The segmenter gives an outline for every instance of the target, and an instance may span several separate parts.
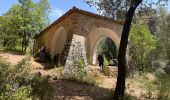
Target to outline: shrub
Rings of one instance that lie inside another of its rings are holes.
[[[158,69],[155,73],[157,77],[157,83],[158,83],[157,87],[159,91],[159,95],[158,93],[159,96],[158,99],[161,100],[169,100],[170,98],[170,92],[169,94],[170,88],[170,75],[166,74],[163,69],[159,68],[161,69]]]
[[[33,77],[32,81],[32,85],[31,85],[33,92],[32,90],[32,95],[36,97],[40,98],[40,100],[49,100],[51,96],[52,92],[51,94],[52,90],[52,88],[49,83],[48,81],[48,77],[47,76],[45,77],[38,74],[37,74]]]
[[[30,93],[31,93],[31,89],[29,85],[25,86],[22,85],[19,80],[24,73],[27,73],[23,70],[25,70],[23,66],[25,65],[25,63],[26,62],[22,61],[23,63],[20,63],[15,66],[11,66],[11,65],[7,63],[1,58],[0,59],[0,99],[11,100],[26,100],[31,98]]]
[[[40,76],[36,75],[31,75],[29,74],[30,70],[28,67],[29,65],[29,63],[28,63],[30,59],[28,58],[24,59],[16,65],[13,66],[7,63],[1,57],[0,60],[0,100],[29,100],[37,96],[38,97],[42,100],[46,100],[50,98],[51,92],[51,88],[47,77]]]
[[[31,100],[32,99],[30,95],[32,90],[33,89],[29,86],[23,86],[21,87],[12,95],[10,99],[13,100]],[[29,97],[29,98],[28,99],[28,97]]]
[[[105,56],[104,57],[104,67],[108,66],[109,64],[109,63]]]
[[[66,79],[79,82],[82,83],[88,84],[91,85],[95,85],[96,84],[95,77],[91,76],[87,73],[86,67],[84,62],[81,58],[80,60],[74,62],[74,68],[68,72],[64,72],[64,75],[63,75],[65,79]]]

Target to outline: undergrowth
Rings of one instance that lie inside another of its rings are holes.
[[[136,74],[135,73],[134,77],[129,77],[127,80],[127,90],[131,91],[130,92],[130,94],[135,94],[136,91],[140,91],[140,94],[138,96],[143,98],[146,99],[151,99],[166,100],[170,100],[170,75],[166,74],[163,69],[159,68],[161,69],[159,69],[152,73],[146,72],[148,73]]]
[[[4,60],[5,59],[0,58],[0,100],[31,100],[35,98],[40,98],[41,100],[45,100],[49,99],[51,92],[52,92],[51,87],[48,81],[48,78],[46,77],[34,75],[32,75],[28,72],[30,72],[29,66],[28,68],[29,64],[30,63],[28,63],[30,59],[28,58],[22,60],[22,61],[15,65],[11,65]]]
[[[88,73],[85,65],[83,60],[80,59],[80,60],[74,62],[74,69],[73,69],[70,71],[68,72],[70,73],[64,72],[63,77],[64,79],[72,81],[76,81],[77,82],[86,84],[91,85],[97,85],[97,83],[95,77],[91,75]]]

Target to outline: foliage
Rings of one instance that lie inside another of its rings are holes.
[[[26,52],[27,47],[30,42],[30,39],[32,39],[34,35],[38,33],[49,24],[49,22],[48,15],[50,10],[49,5],[47,0],[41,0],[37,3],[33,2],[30,0],[18,0],[18,4],[13,5],[0,19],[0,31],[1,29],[0,35],[3,40],[3,45],[5,46],[9,46],[13,48],[14,48],[18,45],[20,45],[22,47],[22,51]]]
[[[89,75],[87,72],[84,61],[81,59],[79,60],[74,62],[74,69],[71,70],[73,71],[69,71],[72,73],[67,73],[65,72],[63,76],[64,76],[64,78],[69,80],[76,81],[78,82],[87,84],[92,85],[96,85],[96,82],[94,77]]]
[[[125,15],[129,6],[130,2],[130,0],[115,0],[117,1],[113,0],[85,0],[87,4],[95,6],[100,13],[101,14],[108,17],[116,19],[125,19]]]
[[[157,24],[158,22],[157,29],[157,33],[156,37],[158,38],[158,45],[159,47],[156,53],[158,54],[156,55],[160,58],[158,59],[164,60],[165,63],[165,60],[168,60],[169,65],[170,63],[170,54],[169,56],[170,52],[169,54],[170,50],[169,52],[170,48],[170,41],[169,43],[170,39],[170,33],[169,35],[170,31],[170,28],[169,30],[170,24],[170,13],[168,13],[166,9],[161,7],[160,9],[159,7],[158,19]]]
[[[5,61],[4,59],[0,58],[0,99],[5,100],[31,100],[37,96],[38,97],[46,100],[50,98],[51,94],[51,87],[48,81],[48,79],[47,77],[39,76],[35,75],[35,76],[30,74],[30,69],[28,68],[29,64],[29,58],[24,59],[16,65],[11,65],[6,62]]]
[[[84,0],[85,2],[91,6],[95,6],[98,12],[102,15],[110,18],[122,20],[125,20],[126,15],[128,10],[129,9],[131,4],[134,2],[139,2],[136,0]],[[168,0],[159,0],[155,1],[149,0],[143,0],[143,1],[139,7],[138,6],[138,11],[140,14],[140,16],[144,16],[149,15],[149,16],[153,13],[155,13],[154,10],[150,10],[155,6],[159,5],[160,6],[164,5],[167,1]]]
[[[104,57],[104,61],[103,66],[105,67],[109,65],[109,63],[105,56]]]
[[[16,54],[23,55],[26,53],[22,52],[21,48],[18,46],[12,49],[13,48],[0,46],[1,50],[0,51],[3,52],[12,52]]]
[[[115,44],[116,43],[112,42],[114,41],[109,38],[104,38],[104,39],[100,41],[97,47],[97,52],[98,54],[102,54],[106,56],[106,60],[110,61],[108,60],[112,59],[117,58],[116,55],[117,57],[117,52]]]
[[[159,90],[158,95],[158,99],[161,100],[169,100],[170,99],[170,95],[169,90],[170,92],[170,75],[166,74],[163,69],[160,68],[156,70],[158,71],[155,72],[155,74],[157,78],[157,84],[158,82],[157,89]]]
[[[136,8],[141,4],[143,0],[130,0],[129,3],[130,1],[130,6],[127,13],[126,12],[126,16],[124,25],[121,38],[119,50],[118,55],[118,76],[116,86],[114,97],[114,98],[119,100],[124,99],[125,82],[126,70],[126,59],[125,54],[126,56],[126,51],[128,43],[129,34],[131,26],[133,16],[134,16]],[[110,11],[108,10],[112,11],[107,13],[111,14],[115,12],[113,8],[113,10],[109,10],[113,7],[108,5],[113,3],[112,2],[115,4],[119,4],[118,7],[122,7],[120,5],[122,0],[117,0],[115,1],[111,0],[105,1],[107,0],[86,0],[87,2],[85,3],[89,3],[96,6],[96,4],[100,3],[106,5],[105,7],[100,10],[105,11]],[[169,0],[158,0],[158,2],[167,1]],[[153,4],[152,2],[151,5]]]
[[[32,90],[32,95],[34,95],[36,97],[40,98],[42,100],[46,100],[50,99],[52,90],[52,88],[49,83],[48,81],[48,77],[46,77],[48,76],[44,77],[40,75],[36,74],[32,79],[32,86],[31,84]]]
[[[167,74],[165,72],[162,68],[160,68],[155,71],[156,72],[150,73],[150,72],[139,74],[140,73],[135,73],[134,77],[128,77],[127,80],[128,87],[127,85],[127,90],[131,90],[132,91],[131,95],[132,94],[134,93],[132,92],[137,92],[133,90],[139,90],[140,94],[138,94],[139,97],[143,97],[139,99],[154,99],[152,98],[159,100],[169,100],[170,96],[170,92],[169,94],[170,88],[170,76]]]
[[[15,99],[16,100],[22,100],[20,99],[24,100],[31,99],[31,87],[29,85],[25,86],[26,85],[22,84],[21,80],[26,75],[28,71],[28,70],[24,67],[28,64],[24,62],[26,61],[23,61],[20,63],[14,66],[12,66],[4,61],[1,57],[0,60],[0,98],[5,99],[11,100]]]
[[[131,3],[127,13],[126,18],[123,29],[121,38],[119,50],[118,55],[118,76],[116,86],[114,97],[114,99],[118,99],[119,100],[124,99],[125,82],[126,70],[126,57],[125,59],[126,49],[127,47],[129,34],[132,20],[133,17],[136,9],[143,0],[133,0],[129,2]],[[117,2],[121,4],[121,0],[117,0]],[[113,13],[114,13],[114,11],[110,11]],[[92,1],[93,3],[93,0],[89,0]],[[120,6],[119,4],[118,8]]]
[[[138,70],[143,71],[145,70],[145,68],[149,67],[148,64],[148,59],[150,58],[148,58],[151,53],[155,48],[156,50],[156,39],[151,33],[147,26],[143,23],[138,23],[140,24],[135,24],[132,28],[130,32],[130,38],[131,52],[132,60],[135,62],[136,66],[135,66]]]
[[[2,40],[0,41],[3,41],[3,46],[6,46],[10,48],[14,48],[18,42],[18,38],[19,38],[17,34],[15,32],[14,34],[14,29],[11,29],[13,25],[11,24],[13,24],[11,20],[9,20],[13,18],[10,16],[8,17],[9,14],[6,14],[0,17],[0,28],[1,32],[0,30],[0,36]]]

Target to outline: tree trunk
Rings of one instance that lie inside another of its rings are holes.
[[[127,13],[126,18],[123,29],[121,38],[119,50],[118,55],[118,75],[117,80],[116,87],[114,95],[114,99],[117,100],[124,100],[125,83],[126,69],[126,52],[128,41],[129,34],[132,20],[134,14],[137,7],[142,1],[143,0],[137,0],[136,2],[132,2],[130,7]]]
[[[8,39],[4,39],[3,44],[4,48],[5,47],[8,41]]]
[[[24,50],[24,35],[22,38],[22,53]]]
[[[26,53],[26,51],[29,41],[29,35],[27,39],[25,39],[25,44],[24,53]]]

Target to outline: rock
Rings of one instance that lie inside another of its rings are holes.
[[[60,75],[61,74],[55,73],[50,73],[48,76],[51,78],[49,79],[55,80],[59,80],[61,78]]]
[[[64,73],[72,74],[76,70],[75,67],[74,62],[75,62],[81,59],[82,60],[84,61],[86,67],[87,65],[86,51],[85,48],[85,41],[83,36],[76,35],[74,34],[71,42],[70,49],[68,53],[68,54],[65,66]]]

